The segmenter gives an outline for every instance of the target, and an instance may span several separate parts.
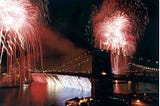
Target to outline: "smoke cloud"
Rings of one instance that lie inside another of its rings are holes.
[[[42,44],[43,55],[44,61],[44,68],[45,66],[49,67],[48,66],[52,67],[52,65],[62,64],[64,61],[68,61],[72,59],[77,56],[78,56],[84,52],[84,50],[75,46],[73,43],[66,38],[63,37],[61,33],[52,28],[47,26],[46,27],[42,26],[39,32],[39,33]]]

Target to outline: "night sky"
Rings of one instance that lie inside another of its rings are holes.
[[[55,55],[54,57],[55,59],[58,55],[59,57],[64,54],[62,53],[66,50],[58,50],[61,48],[61,49],[65,49],[65,45],[69,44],[74,50],[71,52],[77,51],[86,50],[90,50],[93,46],[93,42],[90,42],[90,39],[94,36],[90,36],[86,34],[86,25],[88,25],[88,21],[90,20],[90,16],[92,9],[93,4],[100,6],[100,5],[102,1],[100,0],[49,0],[49,6],[48,4],[50,15],[50,20],[51,18],[50,24],[52,32],[54,28],[54,33],[59,33],[57,34],[50,34],[54,36],[56,35],[56,40],[58,37],[58,41],[55,40],[57,43],[53,48],[54,53],[50,52],[53,55],[51,56]],[[139,40],[136,54],[133,56],[137,58],[141,57],[147,60],[148,59],[155,62],[159,59],[159,26],[158,28],[159,22],[159,13],[158,8],[159,10],[159,5],[158,0],[143,0],[146,4],[148,8],[149,16],[149,23],[143,37]],[[67,52],[69,56],[69,53],[73,54],[75,53]],[[61,47],[60,47],[57,45],[61,45]],[[53,50],[48,50],[51,51]]]

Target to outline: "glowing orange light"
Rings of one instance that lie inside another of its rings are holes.
[[[138,98],[136,101],[136,103],[140,103],[141,102]]]

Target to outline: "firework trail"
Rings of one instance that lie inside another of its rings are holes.
[[[37,34],[39,28],[47,16],[46,14],[48,13],[46,8],[47,2],[46,0],[31,0],[33,1],[25,0],[0,0],[0,64],[1,66],[2,62],[7,62],[7,71],[10,71],[14,65],[18,60],[18,65],[17,67],[24,71],[29,69],[31,66],[36,68],[36,64],[40,61],[42,66],[42,53],[41,42]],[[5,59],[4,54],[8,55]],[[28,69],[25,68],[27,67]]]
[[[112,53],[125,56],[129,56],[133,55],[136,50],[136,47],[138,39],[142,36],[147,24],[149,20],[148,18],[148,14],[146,6],[140,1],[142,0],[104,0],[101,7],[99,11],[97,10],[99,9],[94,9],[94,10],[92,14],[92,19],[93,31],[95,38],[95,47],[97,47],[108,50],[111,50]],[[113,68],[117,70],[118,62],[114,62]],[[118,61],[118,56],[116,56],[116,59],[111,59],[114,61]]]

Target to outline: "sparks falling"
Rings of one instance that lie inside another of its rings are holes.
[[[37,32],[39,28],[41,20],[43,20],[44,14],[42,10],[46,10],[44,9],[40,9],[45,7],[37,5],[42,4],[43,0],[39,1],[37,1],[35,5],[33,1],[27,0],[0,0],[0,65],[4,64],[6,61],[7,72],[11,73],[16,75],[16,73],[21,73],[21,70],[24,71],[23,77],[27,77],[25,75],[29,70],[32,67],[37,68],[37,64],[41,64],[42,67],[42,53],[41,42],[37,34]],[[13,67],[17,67],[17,71],[19,68],[19,72],[13,72]],[[7,57],[3,56],[7,54]],[[0,70],[3,71],[4,69]]]
[[[101,49],[111,50],[112,54],[111,57],[112,67],[113,73],[118,74],[119,74],[120,70],[120,68],[124,67],[124,65],[125,63],[127,67],[127,60],[128,59],[124,58],[124,62],[123,61],[119,62],[119,61],[121,57],[120,55],[127,56],[131,56],[135,53],[138,39],[142,36],[147,25],[149,20],[148,18],[148,14],[146,6],[140,1],[142,0],[104,0],[101,6],[101,7],[99,11],[96,6],[92,14],[92,17],[93,33],[95,37],[95,47],[97,47]],[[123,66],[120,65],[120,63],[123,63]],[[124,68],[122,69],[125,70]]]

